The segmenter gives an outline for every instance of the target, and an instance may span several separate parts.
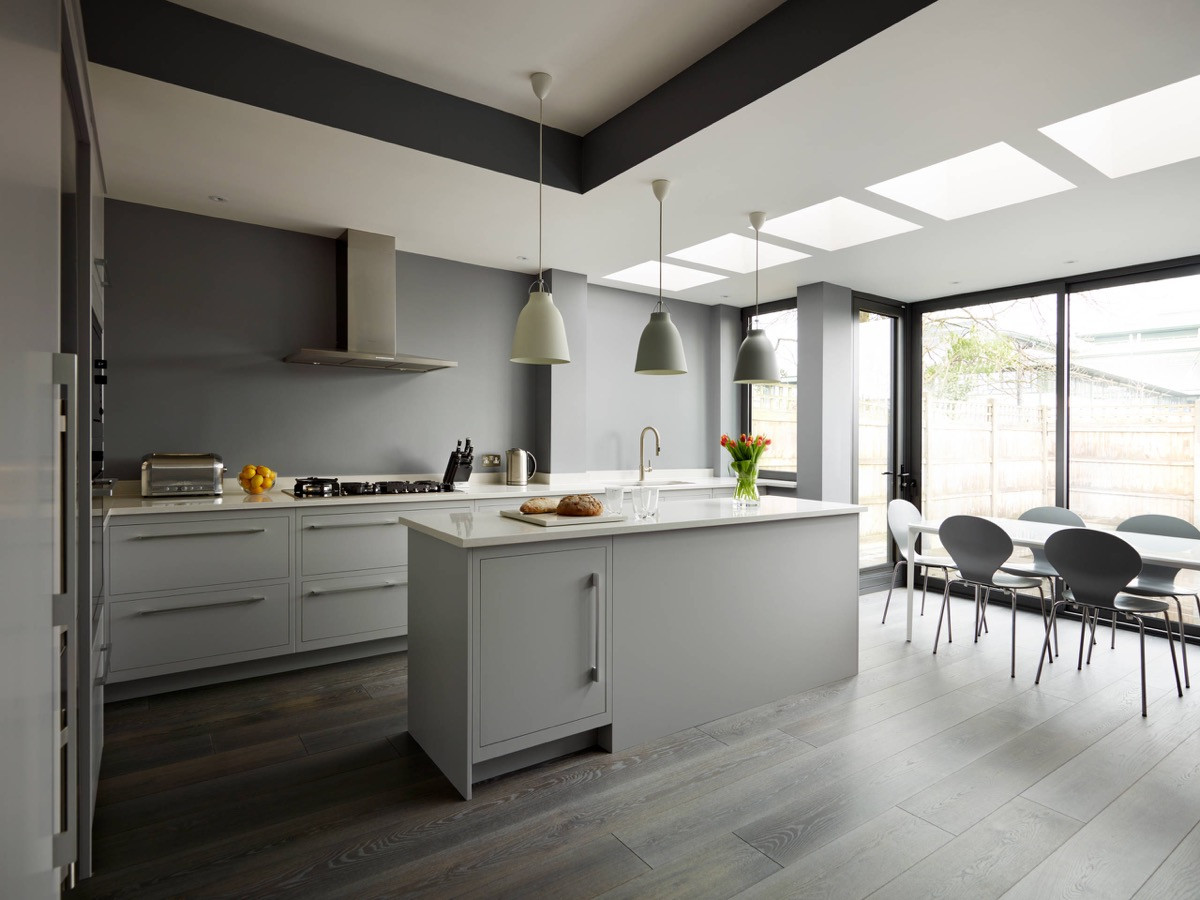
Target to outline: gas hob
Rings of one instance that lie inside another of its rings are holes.
[[[362,496],[428,494],[455,491],[453,485],[436,482],[431,480],[409,481],[382,481],[378,482],[344,481],[334,478],[312,476],[296,479],[293,489],[283,491],[296,499],[317,499]]]

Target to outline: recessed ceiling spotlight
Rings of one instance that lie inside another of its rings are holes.
[[[1073,264],[1077,263],[1077,260],[1073,259],[1069,259],[1064,261],[1064,264]]]
[[[528,261],[528,257],[523,255],[519,255],[515,258],[519,261],[525,262]]]
[[[957,285],[961,283],[960,281],[956,280],[950,282],[951,285]]]
[[[228,202],[227,198],[216,194],[208,195],[208,199],[213,202],[219,203],[223,203]]]
[[[1042,133],[1111,178],[1147,170],[1200,156],[1200,74],[1041,128]]]
[[[868,190],[942,219],[950,220],[1011,205],[1074,188],[1072,183],[1004,142],[999,142],[870,186]]]

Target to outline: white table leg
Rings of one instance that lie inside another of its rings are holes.
[[[907,625],[907,641],[911,643],[913,634],[913,621],[915,574],[915,566],[906,564],[907,596],[906,621]],[[915,548],[918,532],[915,527],[909,526],[908,533],[907,560],[915,560],[916,553]]]

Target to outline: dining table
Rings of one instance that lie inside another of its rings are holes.
[[[1118,535],[1138,551],[1144,564],[1162,565],[1200,571],[1200,540],[1121,531]],[[982,516],[1001,527],[1009,536],[1015,546],[1041,549],[1051,534],[1072,526],[1001,517]],[[922,533],[937,534],[942,523],[939,519],[911,523],[908,530],[908,559],[915,558],[917,540]],[[907,573],[906,641],[911,642],[913,635],[914,589],[916,580],[911,565]],[[1086,526],[1109,531],[1116,530],[1099,526]]]

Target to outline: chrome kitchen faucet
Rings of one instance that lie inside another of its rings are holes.
[[[655,456],[661,455],[661,441],[660,434],[654,426],[647,426],[642,430],[639,442],[639,481],[645,481],[647,473],[653,472],[651,460],[646,456],[645,449],[645,438],[647,432],[653,432],[655,439]]]

